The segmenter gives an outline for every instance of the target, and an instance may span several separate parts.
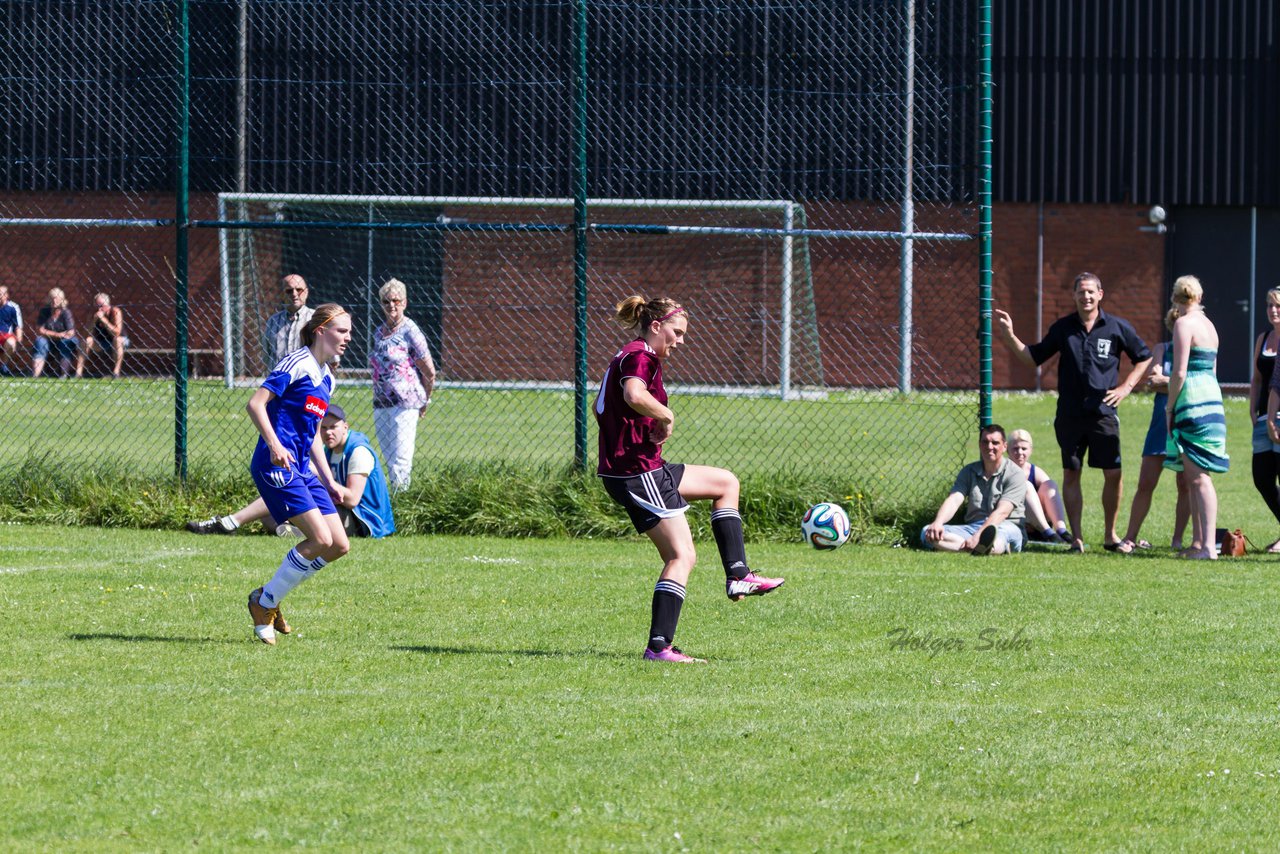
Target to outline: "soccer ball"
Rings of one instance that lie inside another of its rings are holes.
[[[804,539],[816,549],[823,550],[836,549],[848,541],[851,531],[850,521],[845,511],[839,505],[828,502],[821,502],[810,507],[802,519],[801,528]]]

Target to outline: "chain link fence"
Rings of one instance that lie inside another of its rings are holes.
[[[409,315],[423,330],[439,372],[433,403],[420,424],[415,464],[569,465],[582,450],[594,466],[594,429],[585,410],[606,362],[626,338],[611,322],[614,303],[631,293],[672,296],[690,308],[689,342],[666,369],[680,426],[666,455],[751,473],[796,472],[842,477],[869,504],[929,504],[972,451],[977,405],[976,2],[598,2],[189,0],[7,1],[4,10],[5,155],[0,163],[0,274],[25,323],[0,377],[0,409],[17,441],[0,450],[6,468],[43,455],[70,465],[107,458],[142,471],[244,472],[256,436],[243,404],[277,356],[267,330],[286,300],[281,277],[303,276],[311,306],[333,300],[351,308],[356,328],[335,395],[355,428],[373,434],[369,355],[384,316],[376,291],[390,277],[406,283]],[[181,188],[189,192],[186,303],[175,297]],[[185,326],[186,355],[176,353],[179,323]]]

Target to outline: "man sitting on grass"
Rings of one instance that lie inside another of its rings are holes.
[[[991,423],[979,430],[980,459],[962,468],[933,522],[922,530],[921,541],[926,549],[946,551],[967,551],[974,555],[1000,554],[1021,551],[1024,539],[1023,525],[1026,476],[1018,466],[1005,457],[1006,439],[1004,428]],[[962,505],[966,505],[963,525],[953,525],[948,523]]]
[[[385,474],[366,435],[349,429],[344,410],[331,401],[319,429],[319,437],[329,451],[329,462],[341,494],[333,496],[339,515],[349,536],[380,538],[396,531]],[[199,534],[232,534],[243,525],[259,519],[270,519],[263,499],[259,498],[232,514],[187,524],[187,530]],[[284,536],[297,533],[287,522],[277,528],[277,534]]]

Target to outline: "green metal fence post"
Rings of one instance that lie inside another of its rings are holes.
[[[178,153],[176,199],[175,296],[175,474],[181,481],[186,482],[188,468],[187,452],[188,370],[188,248],[189,204],[188,194],[189,168],[190,53],[188,7],[188,0],[179,0],[180,76],[178,131]]]
[[[992,28],[992,0],[979,0],[979,158],[978,187],[980,268],[979,273],[979,423],[983,426],[992,422],[992,166],[993,131]]]
[[[587,0],[577,0],[575,7],[574,139],[573,144],[574,167],[573,174],[574,218],[574,343],[575,365],[574,462],[575,468],[584,469],[587,464],[587,278],[588,271],[587,250],[587,195],[588,191],[587,158]]]

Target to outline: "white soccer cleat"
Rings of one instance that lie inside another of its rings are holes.
[[[248,608],[253,624],[255,637],[264,644],[271,645],[276,645],[276,633],[274,625],[277,614],[277,609],[267,608],[259,603],[262,592],[261,586],[250,593],[248,599]]]

